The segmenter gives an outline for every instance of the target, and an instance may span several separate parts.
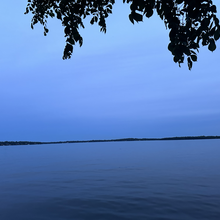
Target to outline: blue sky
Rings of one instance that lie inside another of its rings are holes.
[[[1,105],[0,124],[0,141],[10,140],[47,141],[71,140],[106,139],[134,137],[153,137],[203,135],[220,135],[220,84],[219,63],[220,51],[218,42],[216,51],[212,53],[206,48],[201,48],[198,58],[198,62],[194,64],[192,71],[188,70],[186,62],[180,67],[173,62],[171,53],[167,49],[168,41],[168,33],[162,21],[156,16],[134,25],[128,20],[129,8],[118,1],[113,8],[113,13],[107,21],[107,34],[101,33],[96,25],[90,26],[89,21],[85,21],[86,28],[81,31],[84,40],[83,47],[74,47],[74,54],[70,60],[62,60],[62,55],[65,42],[63,28],[58,20],[52,18],[48,22],[49,33],[47,37],[43,36],[43,27],[37,24],[33,31],[30,27],[31,15],[24,15],[27,0],[2,2],[0,12],[1,43],[0,58],[0,101]],[[214,2],[220,9],[220,2],[215,0]]]

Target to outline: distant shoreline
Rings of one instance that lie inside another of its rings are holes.
[[[220,136],[186,136],[184,137],[173,137],[155,138],[126,138],[118,139],[100,140],[90,140],[72,141],[66,141],[48,142],[42,142],[24,141],[6,141],[0,142],[0,146],[6,146],[23,145],[32,145],[51,144],[58,144],[77,143],[83,143],[102,142],[111,142],[130,141],[155,141],[174,140],[195,140],[214,139],[220,139]]]

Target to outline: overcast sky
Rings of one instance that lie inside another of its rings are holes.
[[[34,31],[30,27],[31,15],[24,15],[27,0],[2,1],[0,11],[1,44],[0,57],[0,141],[19,141],[23,140],[32,141],[85,140],[96,139],[108,139],[132,137],[136,138],[151,137],[209,135],[220,135],[220,73],[219,68],[220,46],[219,42],[216,51],[212,53],[206,48],[201,48],[198,58],[198,62],[194,64],[193,69],[189,71],[185,62],[181,68],[173,62],[173,58],[167,47],[169,41],[168,34],[163,22],[156,15],[149,19],[145,19],[143,23],[133,25],[128,18],[129,8],[118,0],[113,9],[113,14],[107,20],[107,34],[101,33],[96,25],[92,26],[86,21],[86,28],[81,31],[84,40],[83,47],[74,47],[74,54],[70,60],[62,60],[63,49],[65,45],[64,33],[60,21],[53,19],[48,20],[49,33],[46,38],[43,34],[43,28],[40,24],[35,26]],[[220,2],[216,0],[214,2],[220,11]]]

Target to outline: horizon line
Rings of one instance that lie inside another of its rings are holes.
[[[133,141],[153,141],[172,140],[192,140],[211,139],[220,139],[220,136],[207,136],[203,135],[201,136],[181,136],[171,137],[153,138],[127,138],[109,139],[104,139],[86,140],[81,140],[63,141],[0,141],[0,146],[19,145],[29,145],[46,144],[73,143],[82,143],[101,142],[106,142]]]

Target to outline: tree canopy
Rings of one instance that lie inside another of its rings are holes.
[[[216,42],[220,37],[220,27],[219,20],[216,15],[217,9],[211,0],[123,0],[123,3],[130,5],[130,14],[128,15],[130,22],[134,23],[143,21],[144,17],[149,18],[156,12],[163,22],[168,30],[169,28],[169,37],[170,41],[168,45],[168,50],[172,53],[174,62],[180,65],[186,58],[189,69],[192,68],[193,62],[197,62],[197,54],[199,51],[200,46],[207,46],[210,51],[214,51],[216,48]],[[83,43],[83,38],[80,33],[80,28],[84,28],[84,19],[89,16],[91,25],[97,23],[100,27],[100,31],[106,33],[106,20],[111,13],[116,0],[94,0],[90,1],[84,0],[28,0],[25,14],[30,12],[34,15],[31,21],[31,28],[33,29],[35,24],[39,23],[43,25],[44,29],[44,35],[46,36],[48,32],[47,23],[47,19],[50,17],[60,19],[64,28],[66,43],[63,54],[63,59],[71,58],[73,51],[73,47],[77,42],[81,47]]]

